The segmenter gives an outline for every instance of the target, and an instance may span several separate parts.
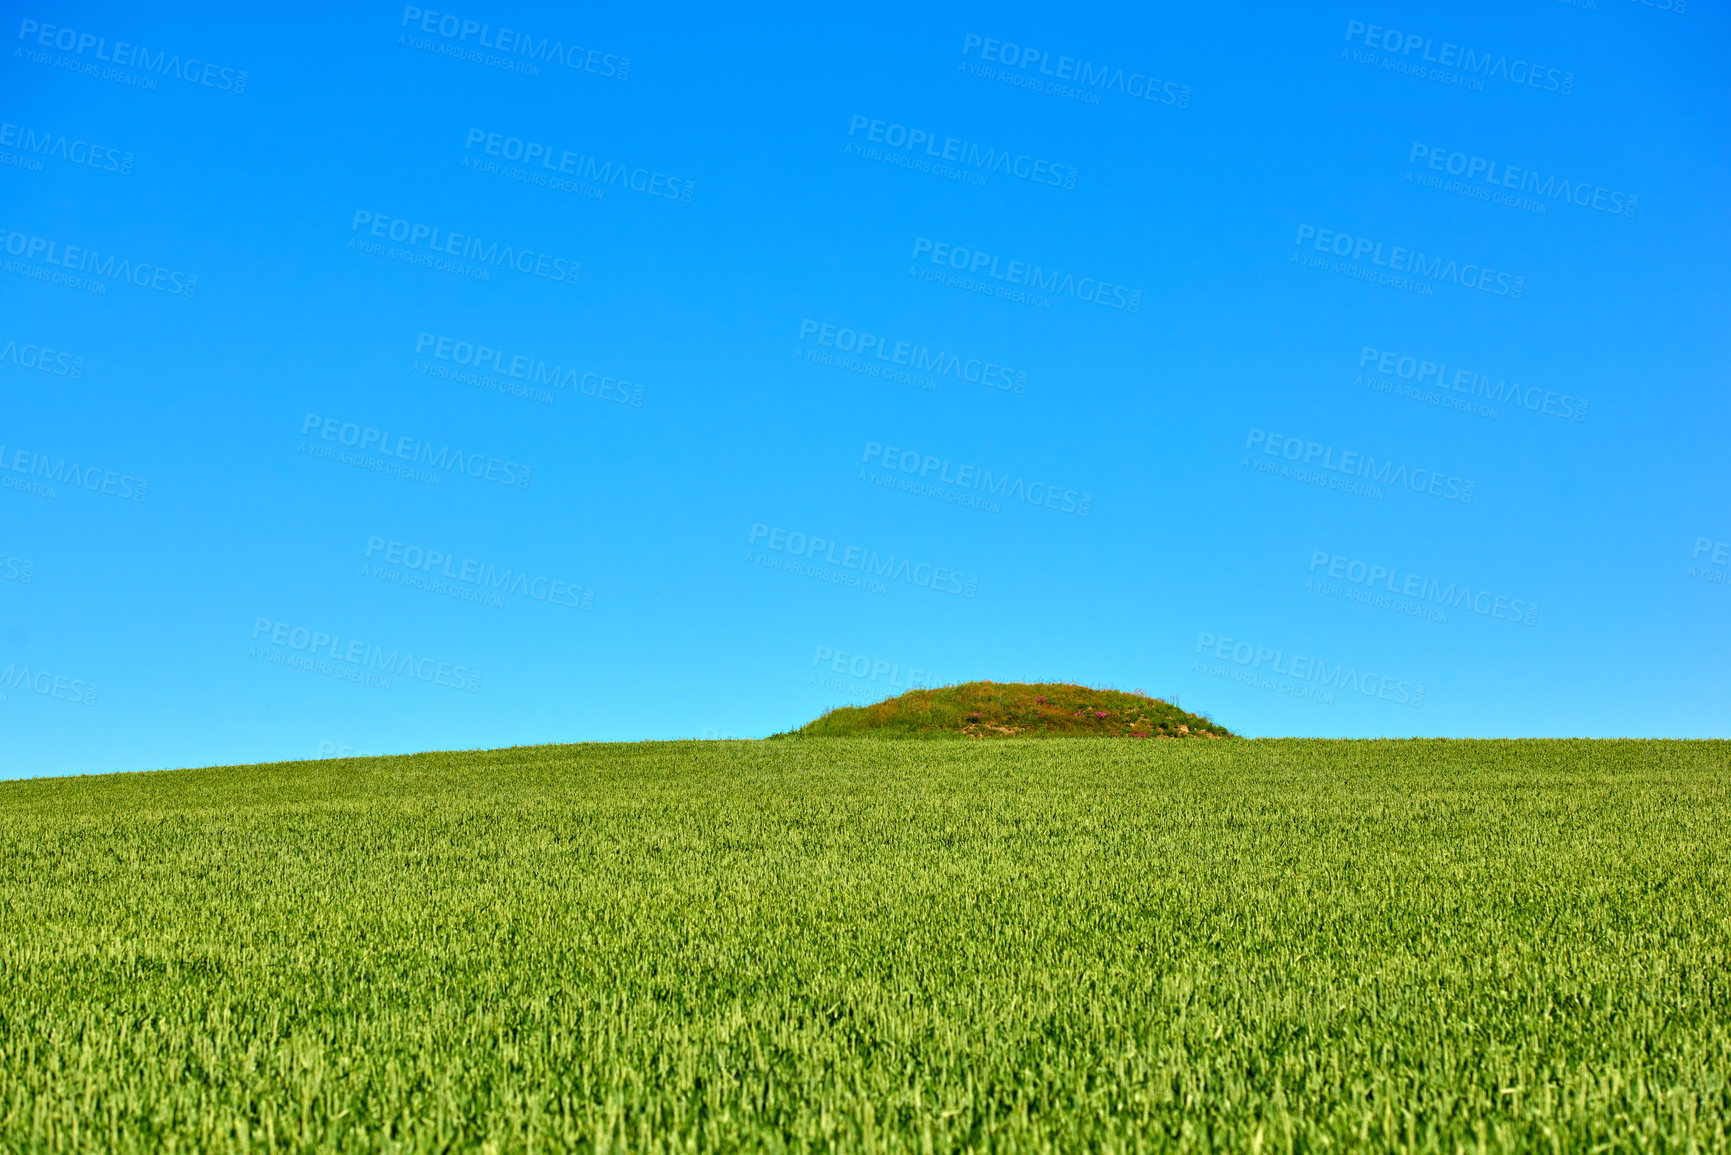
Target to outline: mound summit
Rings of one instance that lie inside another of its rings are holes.
[[[1165,701],[1139,693],[1095,688],[1066,683],[1005,683],[979,681],[912,691],[868,706],[835,708],[804,726],[779,737],[832,737],[865,736],[908,738],[1089,737],[1160,738],[1232,738],[1232,733],[1206,717],[1189,713]]]

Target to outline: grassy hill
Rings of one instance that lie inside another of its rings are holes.
[[[1022,737],[1221,738],[1233,735],[1211,720],[1142,693],[1093,688],[1067,683],[1007,683],[979,681],[930,689],[912,690],[894,698],[867,706],[837,708],[783,737],[822,737],[981,738]]]
[[[1725,742],[918,741],[813,738],[797,741],[558,746],[0,783],[0,1151],[1098,1150],[1339,1151],[1723,1150],[1731,1130],[1731,779]]]

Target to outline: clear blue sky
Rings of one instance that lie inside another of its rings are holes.
[[[763,735],[921,681],[1059,679],[1148,690],[1253,735],[1728,735],[1731,502],[1727,502],[1727,18],[1721,5],[1681,0],[1522,1],[1513,5],[1123,6],[1117,12],[1001,5],[742,11],[504,4],[272,8],[51,4],[12,7],[0,79],[0,775],[19,776],[592,739]]]

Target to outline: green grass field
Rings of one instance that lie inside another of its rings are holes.
[[[1113,1150],[1714,1151],[1731,1145],[1731,745],[1723,742],[1422,742],[1010,740],[970,742],[840,739],[570,746],[0,783],[0,1148],[6,1151]]]

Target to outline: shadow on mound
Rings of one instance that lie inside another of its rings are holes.
[[[1231,732],[1204,716],[1189,713],[1165,701],[1142,694],[1062,683],[1003,683],[981,681],[914,691],[864,707],[840,707],[779,738],[869,736],[908,738],[1085,737],[1164,738],[1229,738]]]

